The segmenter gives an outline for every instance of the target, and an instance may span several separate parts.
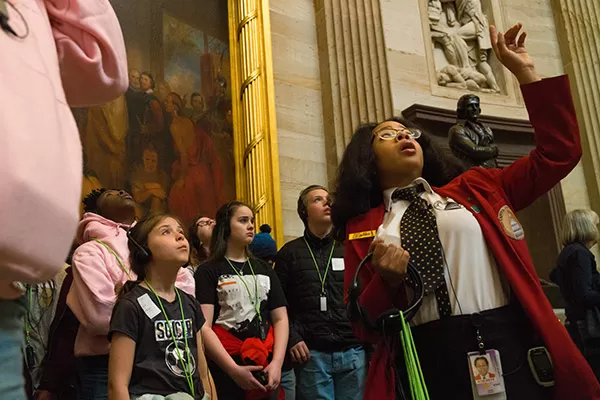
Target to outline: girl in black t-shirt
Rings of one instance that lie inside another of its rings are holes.
[[[221,207],[217,213],[215,227],[213,232],[209,260],[196,271],[196,294],[207,322],[212,329],[203,331],[207,354],[212,361],[211,367],[220,400],[282,398],[283,393],[280,389],[281,369],[285,354],[289,331],[285,297],[276,274],[267,264],[252,256],[247,248],[254,238],[254,214],[248,206],[239,202],[231,202]]]
[[[198,302],[191,296],[176,288],[175,283],[179,269],[187,263],[189,258],[189,245],[180,221],[167,215],[149,216],[134,226],[128,234],[131,269],[137,274],[138,280],[127,282],[122,289],[111,319],[109,335],[111,346],[109,357],[109,400],[138,400],[166,398],[176,400],[200,399],[207,398],[205,391],[215,400],[216,396],[204,353],[201,331],[206,324]]]

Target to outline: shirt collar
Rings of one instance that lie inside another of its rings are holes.
[[[393,193],[396,189],[401,189],[410,187],[422,184],[425,189],[425,193],[431,194],[433,191],[431,187],[427,181],[421,177],[415,179],[412,183],[407,186],[403,187],[396,187],[387,189],[383,191],[383,196],[385,208],[388,212],[391,208],[392,202],[391,198]]]
[[[306,227],[304,234],[305,239],[308,241],[311,246],[317,247],[319,248],[324,247],[328,245],[333,241],[332,234],[331,232],[324,237],[323,238],[319,238],[315,235],[307,228]]]

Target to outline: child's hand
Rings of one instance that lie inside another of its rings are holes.
[[[263,371],[268,375],[268,382],[266,386],[265,386],[267,390],[274,391],[279,387],[281,380],[281,364],[275,362],[271,362]]]

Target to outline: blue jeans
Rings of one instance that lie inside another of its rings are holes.
[[[101,355],[99,356],[90,356],[77,358],[77,366],[78,400],[108,400],[108,355]]]
[[[311,359],[304,365],[296,369],[297,384],[296,389],[298,400],[362,400],[367,373],[366,354],[362,346],[341,352],[335,352],[329,353],[310,350]]]
[[[296,378],[294,369],[290,369],[289,371],[282,371],[281,378],[281,386],[284,391],[285,395],[285,400],[296,400]]]
[[[0,399],[25,400],[26,396],[24,388],[22,346],[24,339],[24,321],[25,309],[21,300],[0,300]]]

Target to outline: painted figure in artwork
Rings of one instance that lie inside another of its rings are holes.
[[[155,148],[150,145],[144,149],[142,163],[135,166],[131,177],[131,185],[133,198],[142,208],[150,213],[165,213],[167,210],[167,194],[169,179],[167,175],[163,170],[159,169],[159,155]]]
[[[173,163],[172,170],[173,185],[169,197],[169,208],[188,225],[198,215],[215,216],[220,205],[224,203],[223,192],[223,178],[220,164],[211,139],[204,131],[193,123],[191,119],[178,115],[184,106],[182,98],[177,94],[173,92],[166,97],[164,105],[166,113],[170,115],[171,122],[169,129],[178,157]]]

